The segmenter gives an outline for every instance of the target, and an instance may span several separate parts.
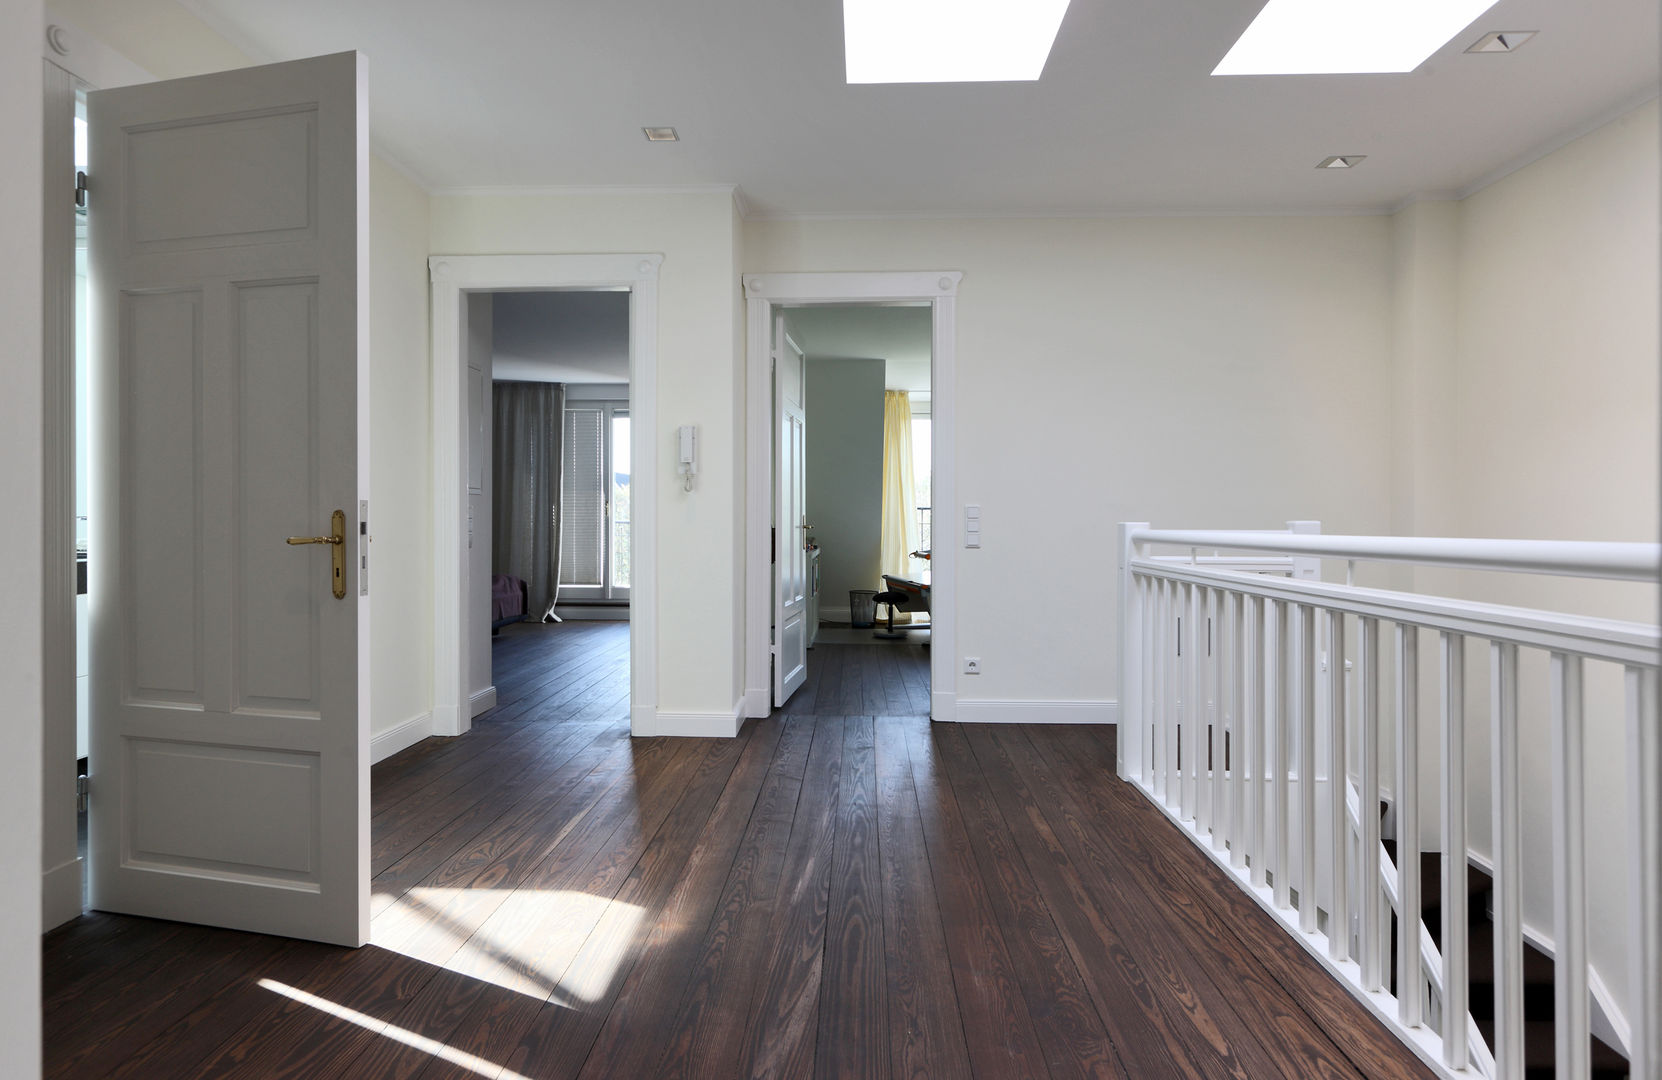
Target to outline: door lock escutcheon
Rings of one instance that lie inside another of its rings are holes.
[[[332,535],[309,537],[288,537],[286,543],[290,545],[325,544],[331,546],[332,564],[332,581],[333,593],[336,599],[344,599],[346,594],[344,576],[344,548],[345,516],[342,510],[336,509],[331,516]]]

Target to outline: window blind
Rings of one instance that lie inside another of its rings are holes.
[[[579,586],[603,585],[605,509],[604,409],[576,407],[567,409],[564,438],[564,478],[562,499],[563,527],[561,542],[561,584]]]

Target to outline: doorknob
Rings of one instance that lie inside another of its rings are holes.
[[[336,509],[331,516],[332,535],[309,537],[290,537],[285,541],[289,545],[325,544],[331,546],[332,562],[332,579],[333,593],[336,599],[343,599],[345,595],[344,568],[344,547],[345,519],[343,510]]]

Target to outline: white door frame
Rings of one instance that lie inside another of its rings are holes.
[[[43,930],[51,929],[81,914],[84,868],[78,849],[76,817],[77,632],[75,569],[65,556],[74,542],[76,493],[74,290],[75,240],[68,209],[73,160],[72,129],[76,89],[95,89],[153,81],[155,77],[97,39],[57,21],[41,36],[45,86],[43,181],[47,211],[44,222],[43,549],[44,742],[43,761]]]
[[[772,308],[780,304],[929,302],[932,309],[932,536],[942,543],[934,543],[931,562],[931,718],[942,722],[956,719],[955,646],[956,499],[954,446],[955,406],[955,302],[961,271],[909,272],[762,273],[743,275],[747,304],[747,404],[746,557],[745,708],[748,717],[764,717],[770,712],[769,632],[771,624],[771,426],[773,406],[770,375]]]
[[[632,732],[649,733],[655,724],[657,682],[656,593],[657,404],[656,395],[659,254],[532,254],[524,255],[433,255],[429,261],[431,279],[432,403],[434,522],[434,682],[433,735],[463,735],[471,726],[463,604],[466,590],[467,362],[461,308],[465,293],[559,289],[610,288],[630,290],[631,523],[630,714]]]

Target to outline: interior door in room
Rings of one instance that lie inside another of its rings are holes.
[[[366,256],[367,180],[366,80],[362,58],[345,54],[98,92],[89,95],[92,289],[94,519],[92,575],[90,842],[91,901],[99,909],[358,945],[368,934],[367,458]]]
[[[807,529],[805,506],[805,470],[804,357],[786,335],[782,315],[777,315],[774,334],[775,407],[774,414],[775,482],[775,556],[773,568],[773,702],[776,707],[784,704],[806,679],[808,626]]]

